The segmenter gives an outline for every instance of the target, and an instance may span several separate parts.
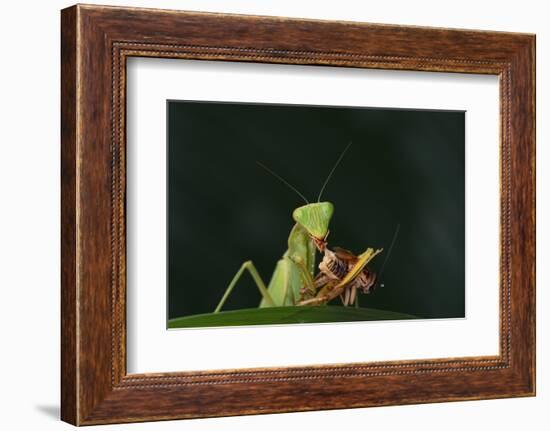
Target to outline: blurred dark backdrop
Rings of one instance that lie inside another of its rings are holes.
[[[255,161],[261,161],[283,177],[314,201],[327,174],[348,142],[354,142],[326,188],[323,198],[336,205],[328,242],[359,253],[370,247],[388,247],[398,222],[401,229],[383,276],[384,287],[360,299],[361,306],[407,313],[426,318],[464,317],[465,310],[465,112],[281,105],[168,101],[168,318],[213,311],[231,279],[244,260],[252,259],[267,285],[277,260],[286,249],[286,241],[293,223],[291,211],[303,203],[297,195],[259,167]],[[246,273],[223,309],[256,308],[261,295]],[[373,270],[379,268],[385,258],[384,254],[371,263]]]

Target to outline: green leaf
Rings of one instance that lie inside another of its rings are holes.
[[[289,307],[277,307],[246,309],[205,314],[192,315],[169,320],[168,329],[181,328],[214,327],[252,325],[308,323],[342,322],[363,321],[418,319],[418,317],[406,314],[389,311],[366,308],[335,306],[301,307],[293,306]]]

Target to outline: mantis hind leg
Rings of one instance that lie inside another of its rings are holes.
[[[245,261],[242,265],[233,278],[216,308],[213,313],[218,313],[221,309],[237,283],[245,271],[248,270],[257,287],[265,301],[270,305],[273,306],[274,302],[258,272],[254,265],[252,261]]]

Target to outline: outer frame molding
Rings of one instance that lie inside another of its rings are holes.
[[[329,409],[535,395],[535,35],[427,28],[159,10],[77,5],[62,11],[61,44],[62,91],[61,95],[62,229],[61,419],[76,425]],[[126,58],[137,56],[431,71],[494,74],[500,76],[501,135],[500,352],[498,356],[278,368],[127,375],[125,343],[125,162],[126,142],[125,138]]]

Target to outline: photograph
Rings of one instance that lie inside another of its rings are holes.
[[[167,242],[168,329],[183,328],[418,319],[465,318],[465,111],[390,108],[167,100]]]

